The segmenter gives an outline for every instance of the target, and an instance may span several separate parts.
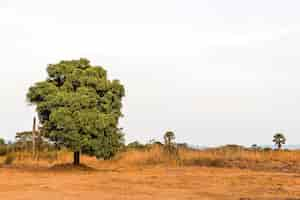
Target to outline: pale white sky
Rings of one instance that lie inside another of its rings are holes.
[[[124,115],[121,125],[125,130],[127,141],[139,140],[143,142],[153,139],[161,139],[164,132],[168,130],[175,131],[178,142],[185,142],[202,145],[214,145],[232,143],[251,145],[252,143],[271,144],[272,136],[276,131],[285,131],[289,144],[300,144],[300,24],[299,1],[285,0],[159,0],[112,0],[108,1],[94,0],[49,0],[45,1],[31,0],[0,0],[0,52],[1,56],[0,77],[1,102],[0,107],[0,136],[9,139],[14,138],[15,131],[31,130],[34,109],[26,104],[25,95],[29,86],[38,81],[45,79],[46,75],[45,71],[47,64],[55,63],[62,59],[76,59],[82,57],[90,59],[93,64],[103,66],[108,70],[110,77],[120,79],[127,89],[127,96],[124,100]]]

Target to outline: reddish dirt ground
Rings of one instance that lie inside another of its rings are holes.
[[[96,171],[69,171],[48,169],[44,170],[0,168],[0,197],[4,200],[81,200],[116,200],[120,199],[125,200],[133,200],[137,199],[148,200],[177,200],[194,199],[213,200],[211,199],[225,200],[242,199],[247,200],[251,199],[276,200],[284,199],[289,200],[296,199],[300,199],[300,174],[284,173],[258,172],[236,169],[228,169],[197,167],[171,168],[169,167],[153,167],[155,168],[137,169],[122,169],[118,170],[104,169]]]

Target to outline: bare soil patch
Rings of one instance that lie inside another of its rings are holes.
[[[237,169],[230,169],[199,167],[154,167],[138,168],[115,170],[111,168],[103,168],[98,170],[76,169],[70,173],[69,166],[58,165],[47,169],[42,167],[37,174],[37,169],[32,168],[24,170],[21,168],[0,168],[0,193],[1,199],[12,200],[79,200],[87,199],[92,200],[96,199],[111,200],[115,199],[130,200],[140,199],[145,200],[152,200],[197,199],[208,199],[231,200],[235,199],[282,200],[295,200],[300,198],[300,178],[299,174],[275,172],[260,172]]]

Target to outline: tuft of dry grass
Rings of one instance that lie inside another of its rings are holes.
[[[132,149],[125,152],[123,152],[118,155],[117,156],[115,160],[120,164],[123,165],[149,165],[166,164],[170,164],[175,165],[177,160],[173,158],[166,154],[163,148],[158,145],[153,145],[153,147],[143,150]]]

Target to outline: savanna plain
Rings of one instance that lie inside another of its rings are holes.
[[[174,157],[166,155],[161,147],[154,146],[147,149],[140,150],[134,149],[120,153],[114,160],[105,161],[86,156],[81,157],[82,165],[75,167],[70,164],[73,158],[72,153],[65,151],[58,152],[55,159],[48,155],[41,154],[39,160],[32,161],[29,154],[16,152],[11,162],[7,162],[7,156],[1,158],[0,179],[0,193],[1,199],[18,200],[37,200],[41,199],[50,200],[102,199],[106,200],[119,199],[129,200],[134,199],[159,199],[163,200],[168,199],[230,199],[249,200],[253,199],[272,200],[295,200],[300,199],[300,151],[260,151],[226,147],[217,149],[201,150],[179,149],[178,155]]]

